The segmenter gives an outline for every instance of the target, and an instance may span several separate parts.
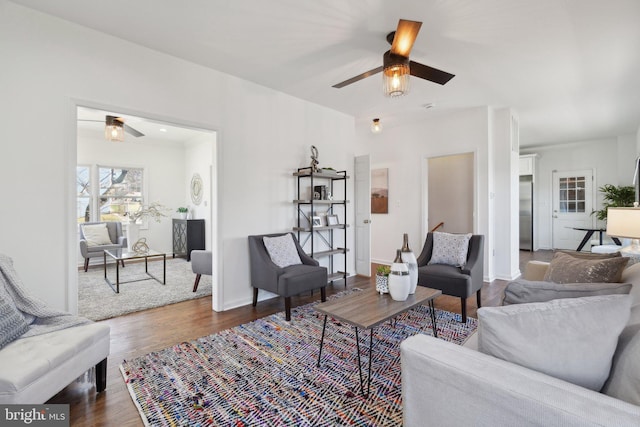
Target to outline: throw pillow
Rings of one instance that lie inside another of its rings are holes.
[[[544,302],[556,299],[615,294],[629,294],[633,285],[629,283],[575,283],[563,284],[541,281],[531,281],[522,279],[518,279],[509,283],[505,289],[504,296],[503,305],[528,303],[535,302]]]
[[[302,264],[301,260],[291,234],[286,234],[278,237],[263,237],[263,241],[266,249],[272,261],[279,267],[283,268],[292,265]]]
[[[5,292],[0,294],[0,349],[15,340],[28,331],[29,327],[22,314],[16,307],[13,300],[7,300],[8,294]]]
[[[107,245],[112,244],[108,231],[106,224],[102,223],[103,224],[99,224],[83,225],[82,228],[83,234],[88,246],[92,246]]]
[[[468,247],[472,234],[453,234],[441,232],[433,232],[433,246],[431,259],[427,264],[445,264],[460,267],[464,267],[467,261]]]
[[[640,356],[640,319],[640,306],[633,309],[636,313],[636,321],[631,320],[627,326],[620,335],[617,348],[613,360],[613,366],[608,379],[602,391],[603,393],[630,403],[640,406]]]
[[[566,254],[575,258],[582,259],[593,260],[602,259],[606,259],[620,257],[623,255],[619,251],[611,253],[600,253],[580,252],[572,251],[560,250],[557,252]]]
[[[606,282],[620,282],[622,272],[627,264],[629,258],[625,257],[614,257],[606,259],[581,259],[558,251],[554,256],[550,263],[544,278],[545,281],[560,283],[583,283]]]
[[[481,308],[477,312],[479,321],[478,336],[480,351],[493,356],[552,376],[595,391],[600,391],[609,375],[619,336],[629,318],[631,298],[627,295],[607,295],[599,296],[553,300],[548,302]]]

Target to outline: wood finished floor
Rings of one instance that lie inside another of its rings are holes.
[[[211,297],[205,297],[127,315],[103,321],[111,327],[111,346],[108,364],[107,389],[102,393],[96,395],[91,372],[87,373],[53,397],[48,403],[70,403],[71,426],[144,426],[122,378],[119,368],[121,361],[169,347],[177,343],[212,334],[284,310],[284,301],[278,297],[260,303],[255,308],[249,305],[219,313],[211,310]],[[486,306],[499,306],[507,282],[495,280],[484,284],[482,290],[482,304]],[[460,314],[460,299],[444,295],[435,300],[435,307]],[[359,276],[348,279],[347,288],[375,286],[375,272],[371,279]],[[530,259],[549,260],[550,255],[541,251],[536,253],[520,252],[521,265]],[[292,298],[292,305],[297,306],[320,299],[317,291],[313,296],[307,295]],[[326,294],[330,295],[345,290],[344,282],[328,286]],[[477,311],[475,298],[468,298],[468,316],[476,317]]]

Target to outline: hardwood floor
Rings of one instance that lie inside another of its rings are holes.
[[[284,310],[284,301],[280,297],[261,302],[255,308],[249,305],[219,313],[212,310],[210,296],[201,299],[191,300],[103,321],[111,327],[111,348],[108,363],[107,389],[96,395],[92,379],[93,372],[87,373],[52,398],[48,403],[70,403],[71,426],[143,426],[140,416],[130,397],[118,367],[122,361],[169,347],[177,343],[208,335]],[[500,306],[503,292],[507,282],[497,280],[482,286],[482,304],[486,306]],[[460,314],[460,299],[444,295],[435,300],[435,307]],[[372,279],[359,276],[349,279],[347,287],[375,287],[375,271],[372,265]],[[308,295],[291,298],[293,307],[317,300],[321,297],[317,291],[313,296]],[[345,290],[343,281],[327,287],[327,296]],[[469,316],[476,317],[477,311],[475,298],[469,298],[467,312]],[[521,252],[521,259],[549,259],[548,255],[538,255]]]

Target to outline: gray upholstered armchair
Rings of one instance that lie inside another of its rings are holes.
[[[194,283],[193,292],[196,292],[199,284],[200,279],[202,274],[208,275],[212,275],[212,252],[208,250],[191,250],[191,258],[192,270],[196,275]]]
[[[104,250],[111,249],[127,248],[127,239],[123,234],[122,225],[120,222],[87,222],[80,225],[80,242],[79,240],[81,254],[84,259],[84,271],[87,272],[90,258],[97,257],[103,257]],[[106,225],[111,243],[109,244],[93,246],[88,245],[88,244],[83,231],[83,226],[88,225],[102,224],[105,223]]]
[[[462,322],[466,324],[466,298],[476,293],[478,309],[481,307],[481,289],[483,282],[484,235],[472,235],[469,244],[466,264],[463,268],[442,264],[428,264],[432,256],[433,244],[433,234],[429,231],[422,252],[417,259],[418,269],[418,285],[441,290],[443,294],[460,297],[461,303]]]
[[[263,237],[279,237],[288,233],[281,233],[277,234],[257,235],[248,237],[249,244],[251,283],[253,287],[253,306],[257,306],[258,290],[262,289],[284,297],[285,303],[286,320],[291,321],[291,296],[316,289],[320,289],[322,302],[326,300],[327,268],[321,267],[317,261],[306,254],[299,244],[293,233],[289,233],[292,237],[302,264],[292,265],[282,268],[273,263],[263,241]]]

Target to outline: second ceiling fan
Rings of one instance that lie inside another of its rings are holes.
[[[336,88],[341,88],[383,71],[384,91],[385,95],[393,97],[406,94],[408,89],[409,75],[411,75],[443,85],[453,78],[453,74],[410,60],[409,56],[421,26],[422,22],[400,19],[396,31],[387,34],[387,40],[391,45],[391,49],[383,54],[383,65],[346,80],[332,86]]]

